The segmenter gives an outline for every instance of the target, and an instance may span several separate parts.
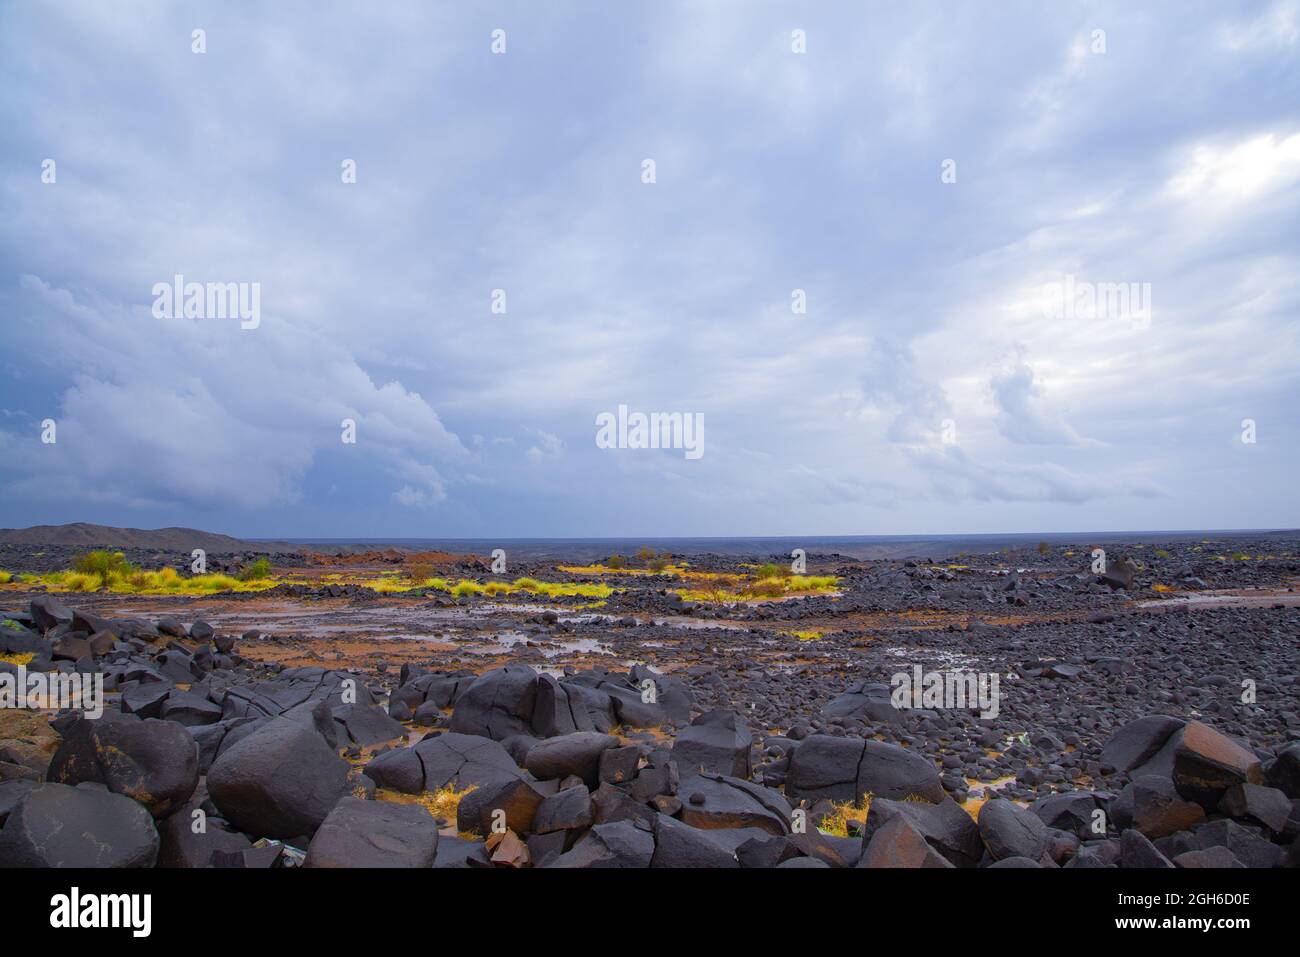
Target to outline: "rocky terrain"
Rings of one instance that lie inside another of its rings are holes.
[[[860,561],[837,555],[809,555],[809,574],[837,576],[833,591],[771,601],[689,600],[671,575],[582,573],[539,558],[510,569],[544,582],[604,580],[618,588],[603,601],[527,593],[457,596],[429,588],[388,595],[357,579],[323,580],[297,573],[263,593],[190,597],[0,590],[0,680],[26,672],[103,675],[107,706],[98,720],[75,711],[0,709],[0,866],[317,867],[1290,867],[1300,862],[1300,541],[1271,538],[1113,548],[1105,575],[1091,572],[1088,549],[1024,549],[935,561]],[[971,702],[897,705],[894,676],[913,673],[997,676],[996,715]],[[696,555],[692,570],[726,574],[778,556]],[[41,571],[50,555],[34,549],[2,555],[6,569]],[[491,582],[481,558],[441,556],[441,566]],[[341,568],[293,552],[274,559],[282,569]],[[381,569],[396,560],[377,552],[359,559]],[[235,566],[249,556],[232,551],[213,560]]]

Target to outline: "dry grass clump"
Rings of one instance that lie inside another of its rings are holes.
[[[873,796],[869,792],[856,802],[850,801],[832,802],[833,812],[822,820],[818,827],[819,831],[832,836],[849,837],[849,823],[853,822],[856,830],[861,831],[865,824]]]

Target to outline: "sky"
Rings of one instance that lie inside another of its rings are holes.
[[[87,521],[135,527],[188,526],[249,537],[375,537],[829,535],[1300,527],[1300,1],[1104,3],[630,2],[626,3],[0,3],[0,526]],[[598,443],[597,418],[620,408],[703,421],[701,454]],[[258,290],[257,320],[168,313],[157,288],[175,278]]]

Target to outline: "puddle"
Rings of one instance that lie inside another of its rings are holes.
[[[902,646],[885,649],[886,654],[895,657],[911,659],[923,658],[928,661],[934,661],[952,670],[973,669],[979,664],[979,659],[964,654],[938,649]]]
[[[614,653],[609,646],[594,638],[578,638],[556,641],[544,640],[518,632],[503,632],[492,637],[485,643],[476,639],[474,643],[458,649],[473,655],[501,655],[510,654],[518,645],[527,645],[539,651],[543,659],[552,659],[564,655],[585,654],[610,655]]]
[[[1135,603],[1135,607],[1143,609],[1162,609],[1174,607],[1198,607],[1213,608],[1236,607],[1270,607],[1276,604],[1282,604],[1288,607],[1300,607],[1300,593],[1282,589],[1248,589],[1244,590],[1219,590],[1190,593],[1173,593],[1167,598],[1142,600]]]

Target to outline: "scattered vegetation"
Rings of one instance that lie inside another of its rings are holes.
[[[269,560],[265,557],[259,557],[252,563],[240,571],[238,577],[242,582],[262,581],[270,577],[271,567]]]
[[[7,584],[11,582],[13,578],[13,574],[7,571],[0,570],[0,584]]]
[[[34,653],[11,653],[13,654],[0,653],[0,661],[15,666],[24,666],[32,661],[35,656]]]
[[[819,830],[825,834],[840,837],[848,837],[850,821],[858,832],[863,828],[871,804],[872,794],[866,794],[857,802],[845,801],[832,803],[833,812],[824,818],[818,826]]]
[[[793,574],[784,577],[755,580],[743,580],[719,583],[717,587],[705,589],[676,589],[683,600],[701,602],[719,602],[752,601],[806,595],[825,594],[834,591],[839,581],[836,576],[806,576]]]
[[[658,556],[645,568],[628,567],[625,559],[616,566],[610,564],[608,558],[604,564],[583,565],[579,566],[567,565],[558,566],[557,570],[563,573],[594,576],[605,575],[630,575],[634,576],[663,575],[692,578],[719,578],[734,577],[715,573],[692,572],[688,570],[685,563],[673,563],[668,556]]]
[[[392,803],[407,804],[416,804],[424,807],[433,818],[454,825],[457,820],[458,806],[462,799],[476,789],[473,785],[458,791],[452,784],[433,792],[426,791],[419,794],[407,794],[380,788],[375,790],[375,799]],[[462,834],[467,839],[477,839],[476,835]]]
[[[1155,554],[1158,558],[1165,559],[1170,558],[1170,554],[1167,550],[1163,549],[1156,549]]]
[[[105,550],[94,550],[75,557],[72,563],[72,570],[83,575],[96,576],[106,582],[113,578],[125,578],[137,570],[126,560],[123,552],[109,552]]]
[[[622,555],[615,554],[608,557],[605,563],[606,567],[613,570],[620,570],[625,568],[628,560]]]
[[[154,571],[138,570],[129,565],[113,564],[102,573],[71,570],[40,574],[27,574],[14,577],[14,584],[43,587],[52,592],[90,592],[105,590],[115,593],[150,595],[204,595],[227,591],[246,592],[263,590],[274,585],[271,580],[243,581],[224,574],[211,574],[183,577],[173,568],[167,567]]]
[[[408,575],[410,580],[418,584],[423,582],[433,577],[435,569],[431,564],[421,562],[411,564],[408,568]]]
[[[1036,547],[1039,554],[1045,556],[1049,555],[1051,551],[1051,545],[1046,541],[1040,541]]]
[[[788,633],[793,637],[800,641],[813,641],[818,640],[823,637],[823,632],[815,630],[809,630],[805,631],[796,631]]]
[[[442,578],[425,579],[418,587],[448,592],[457,597],[467,597],[473,595],[504,596],[519,592],[524,592],[546,597],[584,597],[603,600],[615,591],[612,587],[601,583],[573,582],[544,582],[525,577],[512,582],[492,582],[484,583],[463,579],[454,583]],[[362,583],[384,593],[410,590],[405,585],[390,579],[384,582],[368,581]]]

